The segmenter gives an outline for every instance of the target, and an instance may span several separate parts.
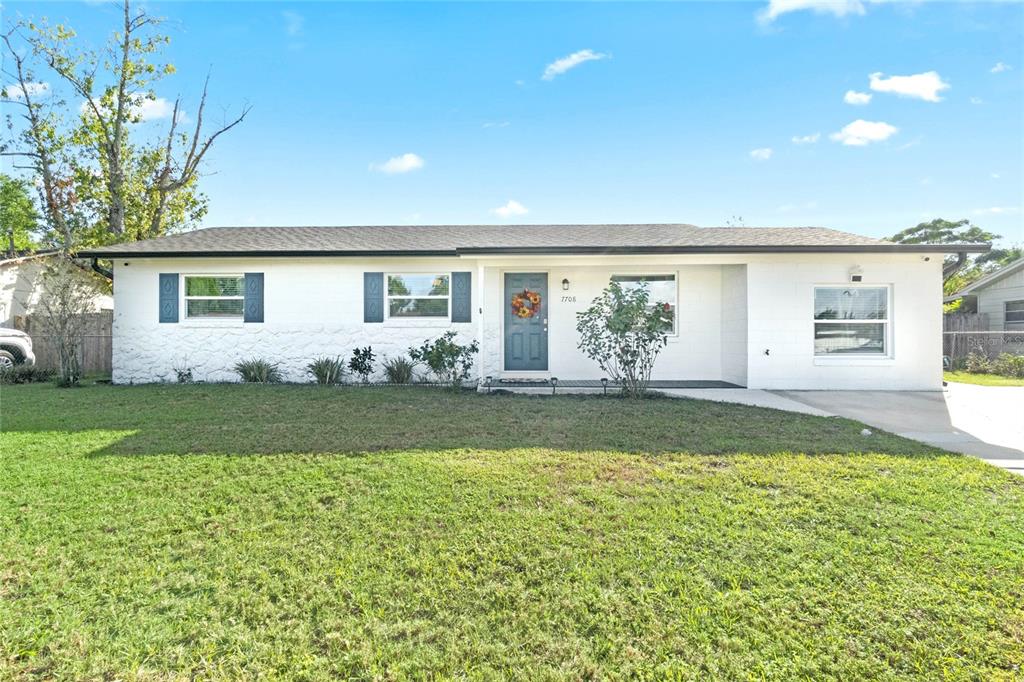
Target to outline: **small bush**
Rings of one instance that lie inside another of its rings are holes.
[[[243,382],[248,383],[281,383],[282,377],[278,365],[262,359],[254,358],[248,360],[240,361],[234,365],[234,369],[240,376]]]
[[[375,356],[370,345],[365,348],[356,348],[353,352],[352,357],[349,362],[349,369],[354,373],[360,376],[363,383],[368,383],[370,375],[373,373]]]
[[[177,364],[172,367],[173,372],[175,373],[176,379],[179,384],[189,384],[194,383],[193,368],[184,363],[179,365]]]
[[[1024,378],[1024,355],[1016,355],[1008,353],[1002,353],[998,358],[991,363],[992,373],[1008,377]]]
[[[387,358],[383,361],[383,366],[388,382],[395,384],[404,384],[413,383],[415,363],[407,357],[403,357]]]
[[[307,366],[306,370],[308,374],[312,376],[317,384],[324,385],[333,385],[341,382],[345,371],[345,363],[341,356],[333,357],[321,357],[317,358]]]
[[[974,373],[989,373],[992,369],[992,364],[984,354],[972,352],[966,358],[964,362],[964,368],[967,372]]]
[[[459,388],[468,376],[473,364],[473,356],[479,351],[479,345],[477,339],[468,345],[461,345],[455,341],[456,332],[447,332],[436,340],[426,342],[418,348],[410,348],[409,355],[415,361],[425,363],[443,384],[447,384],[453,388]]]
[[[12,367],[0,370],[0,384],[18,384],[39,383],[51,381],[54,377],[56,373],[54,370],[41,368],[34,365],[19,364]]]

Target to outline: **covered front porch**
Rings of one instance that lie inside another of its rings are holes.
[[[481,388],[558,392],[597,392],[619,390],[612,382],[602,383],[602,370],[578,348],[577,316],[614,280],[625,286],[647,286],[653,302],[670,304],[674,314],[674,325],[654,367],[651,389],[733,389],[747,386],[747,265],[742,262],[721,262],[723,258],[667,256],[528,258],[479,259],[477,279],[480,283],[477,337],[480,341]],[[525,304],[530,310],[517,312]]]

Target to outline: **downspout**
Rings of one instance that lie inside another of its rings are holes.
[[[91,269],[95,272],[99,274],[112,282],[114,277],[113,271],[105,268],[99,265],[99,259],[94,257],[91,261]]]
[[[943,280],[943,284],[947,281],[959,271],[967,261],[967,253],[962,251],[957,253],[957,258],[955,262],[944,265],[942,270]]]

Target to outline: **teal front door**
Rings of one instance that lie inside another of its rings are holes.
[[[548,321],[549,303],[547,295],[547,273],[506,273],[504,277],[505,306],[504,329],[504,370],[509,371],[546,371],[548,367]],[[539,303],[531,302],[538,297]]]

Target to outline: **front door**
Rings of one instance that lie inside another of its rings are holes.
[[[505,307],[504,328],[504,370],[509,371],[546,371],[548,367],[548,323],[547,273],[506,273],[504,277]]]

